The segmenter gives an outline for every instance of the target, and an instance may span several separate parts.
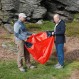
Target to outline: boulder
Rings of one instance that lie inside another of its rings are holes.
[[[78,11],[79,13],[79,0],[55,0],[57,1],[67,6],[64,8],[69,11]]]
[[[4,24],[5,29],[10,33],[14,33],[13,28],[11,24]]]
[[[38,20],[40,21],[36,22],[36,24],[43,24],[43,20]]]
[[[67,19],[65,20],[71,20],[69,19],[73,20],[72,14],[76,12],[79,12],[79,0],[0,0],[0,18],[4,24],[5,23],[11,22],[10,20],[12,19],[13,20],[18,16],[15,14],[20,14],[18,13],[23,12],[32,19],[34,20],[38,20],[37,21],[41,19],[44,19],[51,18],[51,15],[55,13],[60,13],[58,14],[63,15],[61,16]]]
[[[32,18],[36,19],[41,18],[43,17],[47,10],[43,7],[38,7],[38,8],[34,10]]]

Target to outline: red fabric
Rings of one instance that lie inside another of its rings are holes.
[[[48,38],[46,32],[43,32],[35,35],[33,35],[26,41],[32,43],[33,44],[31,48],[27,48],[27,47],[25,48],[29,51],[30,55],[31,53],[32,55],[36,61],[37,61],[42,64],[45,64],[49,58],[52,52],[52,48],[54,47],[54,37],[53,36]]]

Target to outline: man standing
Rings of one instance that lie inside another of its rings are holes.
[[[21,13],[17,16],[19,17],[18,21],[14,24],[14,32],[15,38],[15,42],[17,45],[18,50],[17,63],[18,67],[20,71],[25,72],[25,69],[23,67],[23,57],[25,57],[25,62],[28,68],[33,68],[35,67],[31,65],[30,60],[30,56],[28,52],[29,51],[24,50],[24,43],[27,39],[29,35],[32,35],[32,33],[28,32],[24,24],[25,21],[27,16],[23,13]]]
[[[64,64],[64,50],[65,36],[65,26],[66,28],[65,23],[63,20],[62,21],[59,14],[55,14],[53,17],[54,21],[56,25],[55,24],[54,32],[51,33],[55,36],[55,43],[56,49],[58,60],[58,64],[54,65],[56,66],[54,67],[58,69],[63,68]]]

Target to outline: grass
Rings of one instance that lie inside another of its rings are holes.
[[[63,69],[58,70],[53,67],[53,66],[56,62],[56,60],[52,60],[47,63],[44,65],[43,65],[36,63],[33,64],[37,64],[37,67],[38,68],[34,69],[30,70],[32,69],[28,70],[26,71],[28,72],[23,73],[25,72],[20,72],[17,67],[16,62],[17,61],[9,61],[11,60],[3,61],[4,60],[0,61],[0,79],[67,79],[71,76],[70,75],[73,70],[78,68],[79,66],[79,62],[78,61],[74,61],[69,63],[70,62],[65,62],[65,68]]]
[[[5,39],[13,39],[13,36],[15,35],[11,34],[3,34],[5,35],[0,35],[0,38]]]
[[[79,22],[74,22],[74,21],[71,23],[67,23],[66,26],[67,24],[66,31],[66,35],[69,36],[75,36],[79,37]]]
[[[14,60],[4,60],[6,61],[0,60],[0,79],[68,79],[70,76],[73,70],[78,69],[79,69],[79,61],[75,61],[69,62],[70,61],[65,61],[65,68],[63,69],[58,70],[53,67],[56,62],[57,62],[56,59],[51,59],[53,60],[49,60],[49,62],[48,62],[44,65],[42,65],[37,63],[31,62],[36,65],[37,65],[37,68],[32,70],[25,69],[28,71],[24,73],[19,71],[17,67],[16,61]],[[40,25],[39,24],[35,24],[33,23],[27,24],[27,29],[32,32],[37,33],[43,31],[45,31],[50,30],[50,31],[54,29],[55,24],[51,22],[47,21],[44,21],[46,22],[42,22],[44,23]],[[79,23],[77,22],[72,21],[74,22],[70,23],[66,23],[66,35],[69,36],[79,36]],[[11,35],[6,36],[8,35],[3,35],[5,36],[0,37],[6,39],[6,38],[10,38],[10,40],[13,36],[14,35],[9,36]],[[14,44],[12,43],[11,43],[12,45]]]
[[[75,19],[79,18],[79,13],[75,13],[74,15],[74,19]]]
[[[27,26],[28,30],[36,33],[38,32],[45,31],[53,31],[55,24],[53,22],[45,21],[46,22],[42,22],[44,23],[40,25],[38,24],[33,23],[27,24]],[[79,22],[72,21],[74,22],[70,23],[66,23],[66,36],[77,36],[78,38],[79,34]]]
[[[47,21],[43,21],[43,24],[39,24],[31,23],[26,24],[27,29],[31,32],[35,33],[47,31],[53,31],[55,24],[53,22]],[[71,23],[66,23],[66,36],[72,37],[70,36],[75,36],[79,37],[79,22],[78,21],[74,21]],[[0,38],[9,39],[9,38],[12,39],[13,35],[11,34],[8,34],[4,35],[0,35]],[[77,18],[77,15],[76,16]]]
[[[49,31],[50,30],[51,32],[54,28],[55,24],[52,22],[48,21],[44,21],[43,24],[39,24],[31,23],[26,25],[29,31],[31,30],[36,33],[38,32],[45,31]]]

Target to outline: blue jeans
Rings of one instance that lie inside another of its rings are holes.
[[[54,44],[56,45],[56,49],[58,60],[59,64],[63,66],[64,64],[64,44]]]

